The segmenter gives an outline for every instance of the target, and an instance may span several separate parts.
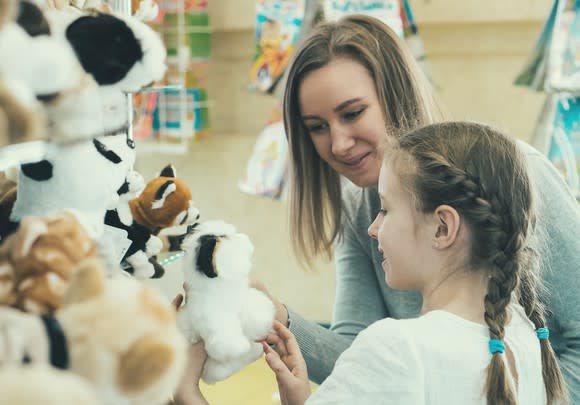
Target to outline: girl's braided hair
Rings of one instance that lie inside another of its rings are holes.
[[[508,307],[513,297],[517,298],[536,328],[545,326],[544,308],[538,299],[538,287],[537,263],[529,243],[535,224],[535,214],[533,192],[524,157],[513,140],[493,128],[481,124],[465,122],[448,122],[423,127],[392,141],[396,144],[386,149],[386,159],[391,161],[413,196],[418,211],[431,214],[439,205],[448,205],[454,208],[469,226],[471,240],[468,265],[474,269],[489,269],[488,291],[484,299],[485,317],[491,339],[503,340],[508,319]],[[512,405],[517,403],[516,393],[510,379],[505,360],[500,353],[494,353],[487,371],[486,392],[488,404]],[[549,340],[541,340],[541,348],[544,380],[549,405],[566,401],[564,382]],[[407,162],[404,170],[401,162]]]

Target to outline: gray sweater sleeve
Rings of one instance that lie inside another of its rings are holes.
[[[344,350],[348,348],[358,333],[374,322],[387,316],[387,312],[372,261],[367,248],[360,242],[360,234],[351,222],[344,227],[342,239],[337,243],[335,250],[336,292],[332,324],[330,330],[326,329],[306,320],[290,310],[290,329],[295,335],[306,361],[310,379],[319,384],[329,375],[337,359]],[[370,225],[370,220],[359,218],[355,223],[361,222]],[[368,247],[369,237],[365,235],[365,241]],[[358,212],[353,215],[360,215],[365,213]],[[369,211],[368,205],[363,211]]]
[[[540,246],[543,272],[542,276],[547,292],[545,299],[547,308],[550,313],[548,324],[550,331],[550,340],[558,357],[570,394],[570,404],[580,404],[580,235],[580,207],[559,174],[543,155],[528,146],[524,146],[532,178],[538,197],[538,219],[537,228],[540,236],[544,238],[544,244]]]

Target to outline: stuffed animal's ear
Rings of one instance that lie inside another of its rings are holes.
[[[170,164],[165,167],[164,167],[162,171],[160,172],[159,177],[168,177],[173,178],[177,177],[176,175],[176,171],[173,165]]]
[[[73,273],[67,291],[64,296],[63,301],[63,307],[95,298],[103,292],[105,287],[105,278],[102,261],[94,258],[89,258],[82,261]]]
[[[99,85],[115,84],[123,79],[131,69],[135,63],[143,58],[143,51],[139,42],[130,27],[122,20],[112,15],[106,14],[97,14],[78,18],[69,25],[66,30],[66,36],[76,53],[85,71],[91,74]]]
[[[137,393],[143,391],[149,387],[163,375],[170,367],[174,361],[175,355],[174,349],[162,338],[162,332],[155,334],[145,335],[135,342],[135,343],[127,352],[123,354],[120,360],[118,372],[118,383],[122,392],[129,393]]]
[[[197,257],[196,268],[209,278],[215,278],[218,274],[215,264],[215,254],[219,246],[219,238],[215,235],[202,235],[199,239],[199,245]]]
[[[152,204],[152,209],[158,209],[164,207],[165,201],[169,195],[177,190],[177,188],[174,181],[168,180],[160,186],[155,195],[155,199]]]
[[[50,35],[50,27],[48,22],[40,8],[35,4],[29,1],[20,1],[20,8],[17,22],[31,37],[42,35]]]

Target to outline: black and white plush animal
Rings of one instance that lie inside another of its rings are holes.
[[[255,342],[267,335],[271,328],[274,320],[274,305],[266,295],[248,285],[253,251],[253,246],[247,235],[237,232],[233,226],[222,221],[207,221],[199,225],[192,235],[188,236],[184,242],[186,253],[184,268],[184,276],[186,291],[185,306],[178,313],[178,324],[190,342],[204,341],[208,357],[203,370],[202,379],[207,383],[214,383],[227,378],[261,356],[262,350],[261,345]]]

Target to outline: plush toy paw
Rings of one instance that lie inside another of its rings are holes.
[[[250,342],[246,337],[233,334],[227,334],[229,335],[211,336],[204,340],[205,344],[205,349],[209,357],[214,358],[215,360],[224,362],[243,355],[250,350]]]
[[[132,271],[133,276],[139,279],[147,279],[152,277],[155,273],[155,269],[153,265],[149,262],[149,258],[142,251],[138,251],[133,255],[127,258],[126,259]]]
[[[203,381],[208,384],[212,384],[224,380],[240,370],[247,365],[261,357],[262,353],[262,348],[260,344],[256,343],[252,343],[249,350],[241,356],[235,359],[232,359],[226,362],[220,362],[210,358],[207,360],[203,370],[202,377]]]
[[[161,240],[157,236],[151,235],[149,239],[146,244],[145,251],[148,257],[149,256],[153,256],[158,254],[161,250],[163,248],[163,244]]]

